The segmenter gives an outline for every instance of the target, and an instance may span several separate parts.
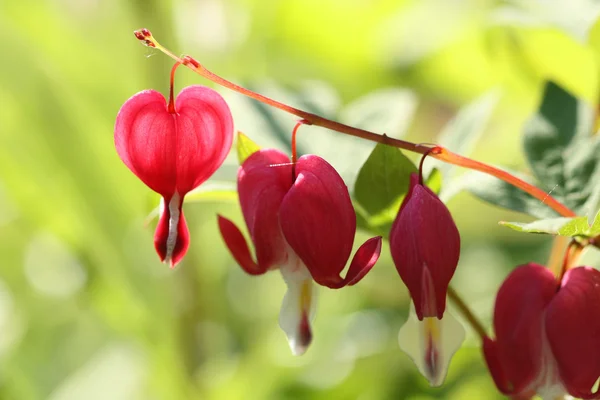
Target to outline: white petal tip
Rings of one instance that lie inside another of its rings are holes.
[[[400,330],[398,338],[400,348],[411,357],[420,372],[429,382],[432,387],[437,387],[442,385],[445,379],[450,361],[453,355],[460,347],[465,337],[465,330],[452,315],[446,312],[443,319],[429,318],[419,321],[411,308],[410,316]]]
[[[288,290],[284,298],[279,318],[279,324],[286,335],[293,354],[297,356],[302,355],[306,352],[312,341],[312,337],[311,322],[314,317],[315,295],[315,286],[312,282],[312,279],[300,279],[298,280],[286,279]]]

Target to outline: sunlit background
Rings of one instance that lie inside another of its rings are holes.
[[[552,79],[589,101],[595,100],[599,69],[586,35],[600,8],[594,1],[390,0],[134,0],[0,0],[0,357],[0,400],[50,399],[173,400],[186,399],[500,399],[481,359],[478,339],[468,327],[467,342],[453,360],[445,386],[432,390],[397,345],[397,333],[408,314],[408,294],[393,266],[386,243],[380,263],[358,286],[336,291],[321,289],[313,345],[304,357],[293,357],[276,318],[286,286],[276,271],[257,278],[245,275],[227,252],[216,228],[216,212],[241,222],[237,199],[229,191],[238,168],[234,153],[206,187],[220,187],[217,193],[208,192],[184,206],[193,241],[185,261],[174,271],[159,263],[153,248],[154,221],[146,219],[159,201],[120,161],[112,144],[115,115],[126,98],[149,87],[167,93],[170,58],[135,41],[132,30],[145,27],[176,54],[191,54],[219,75],[290,104],[377,132],[421,142],[434,142],[459,110],[468,103],[485,108],[476,128],[477,145],[462,149],[478,159],[526,172],[520,141],[521,126],[537,106],[544,79]],[[462,256],[453,284],[489,328],[494,293],[511,268],[527,261],[546,262],[551,243],[547,238],[517,233],[497,225],[498,220],[529,221],[529,217],[492,208],[463,191],[448,202],[462,234]],[[232,109],[237,127],[262,146],[274,146],[287,151],[294,118],[219,87]],[[300,151],[320,154],[338,167],[351,190],[359,167],[374,145],[314,127],[302,127]],[[211,83],[182,67],[177,73],[176,86]],[[359,232],[357,244],[368,236]]]

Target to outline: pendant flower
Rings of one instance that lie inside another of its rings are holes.
[[[390,250],[398,273],[409,290],[414,306],[405,325],[401,329],[399,335],[399,344],[403,351],[410,355],[420,371],[429,381],[432,386],[438,386],[442,384],[445,377],[450,359],[465,338],[464,328],[449,314],[445,312],[447,290],[458,263],[460,251],[460,235],[448,209],[435,193],[422,184],[419,174],[411,174],[409,188],[390,231]]]
[[[496,385],[502,393],[513,397],[528,398],[538,393],[543,399],[556,399],[566,394],[583,399],[600,399],[600,390],[591,391],[600,375],[600,271],[587,267],[577,267],[566,272],[561,282],[557,282],[552,272],[540,265],[530,263],[519,267],[512,272],[501,286],[496,299],[494,317],[495,340],[485,339],[483,349],[485,358]]]
[[[335,289],[354,284],[361,280],[377,261],[381,248],[381,237],[370,238],[356,252],[344,278],[340,276],[351,253],[356,229],[356,218],[347,188],[342,179],[332,166],[318,156],[306,155],[299,158],[293,173],[291,161],[284,153],[273,149],[265,149],[252,154],[241,166],[238,173],[238,191],[243,215],[255,248],[256,256],[255,262],[241,231],[229,220],[219,215],[219,227],[225,243],[240,266],[249,274],[260,275],[271,269],[279,268],[288,287],[281,309],[279,323],[286,334],[293,353],[299,355],[304,353],[312,340],[310,324],[315,314],[315,289],[313,281],[320,285]]]
[[[162,94],[153,90],[146,90],[138,93],[126,101],[117,115],[114,138],[118,155],[130,170],[151,189],[163,197],[164,207],[154,237],[155,248],[161,260],[170,264],[172,269],[183,257],[189,245],[189,234],[182,210],[185,195],[208,179],[220,166],[229,152],[233,136],[233,120],[229,109],[223,98],[215,91],[207,87],[196,85],[184,88],[177,97],[175,103],[171,95],[168,104]]]

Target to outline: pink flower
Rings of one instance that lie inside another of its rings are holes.
[[[529,398],[536,393],[545,398],[557,398],[567,393],[577,398],[588,399],[600,399],[600,391],[591,392],[600,374],[600,272],[590,267],[578,267],[567,271],[560,284],[548,268],[531,263],[519,267],[512,272],[502,285],[497,295],[494,313],[495,340],[486,338],[483,348],[486,361],[498,389],[503,393],[514,397]]]
[[[168,106],[162,94],[153,90],[146,90],[138,93],[126,101],[117,115],[114,140],[117,152],[127,167],[152,190],[160,194],[164,201],[164,211],[161,216],[154,237],[155,247],[160,259],[174,267],[184,256],[189,245],[189,234],[182,210],[185,195],[208,179],[222,163],[230,150],[233,134],[233,120],[229,109],[223,98],[215,91],[207,87],[195,85],[184,88],[177,97],[176,101]]]
[[[310,322],[314,315],[314,288],[311,281],[330,288],[339,288],[357,283],[373,266],[379,257],[381,246],[381,237],[372,238],[363,244],[357,251],[345,276],[340,276],[351,253],[356,229],[356,218],[347,188],[342,179],[330,164],[316,155],[301,156],[296,165],[294,178],[290,159],[279,150],[267,149],[252,154],[241,166],[238,173],[238,190],[242,212],[256,251],[256,262],[252,257],[247,244],[240,230],[229,219],[219,216],[219,226],[225,242],[236,260],[247,273],[255,275],[262,274],[271,269],[279,268],[288,287],[280,315],[280,325],[287,335],[294,354],[302,354],[311,342]]]
[[[397,271],[409,290],[414,306],[414,310],[400,332],[399,337],[400,347],[409,354],[421,372],[434,387],[443,383],[451,356],[459,348],[464,336],[464,331],[458,322],[448,313],[444,319],[447,289],[458,263],[460,251],[460,235],[448,209],[435,193],[421,183],[418,174],[411,174],[408,192],[403,201],[390,233],[390,249]]]

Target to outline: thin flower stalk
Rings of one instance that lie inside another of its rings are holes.
[[[304,123],[322,127],[345,134],[392,146],[409,151],[421,154],[427,153],[431,148],[430,146],[392,138],[384,134],[379,134],[340,123],[290,106],[242,87],[225,79],[210,71],[192,57],[188,56],[179,57],[163,46],[156,40],[148,29],[141,29],[134,32],[135,36],[147,46],[155,48],[204,77],[218,84],[273,107],[297,116],[307,122]],[[440,146],[434,146],[440,149],[430,156],[441,161],[485,173],[502,180],[524,191],[548,206],[562,216],[567,217],[577,216],[574,212],[545,191],[499,168],[454,153],[447,149]]]

